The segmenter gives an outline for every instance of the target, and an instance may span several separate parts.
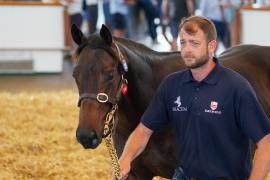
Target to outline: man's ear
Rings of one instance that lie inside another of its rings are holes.
[[[208,45],[208,50],[209,54],[214,54],[216,50],[217,46],[217,42],[218,44],[217,40],[213,40],[209,42]]]
[[[71,34],[74,41],[77,45],[81,45],[82,43],[86,42],[86,38],[83,34],[81,30],[74,24],[73,24],[71,28]]]

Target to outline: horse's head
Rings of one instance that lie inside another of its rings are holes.
[[[103,25],[100,31],[100,35],[95,34],[87,38],[84,36],[80,29],[73,25],[71,31],[73,40],[78,44],[78,48],[76,54],[78,60],[73,72],[73,76],[77,85],[80,97],[77,105],[80,107],[79,120],[79,124],[76,133],[77,140],[82,144],[84,148],[96,148],[99,144],[103,136],[104,124],[107,114],[117,103],[120,97],[121,91],[126,81],[123,77],[127,70],[127,66],[123,56],[107,27]]]

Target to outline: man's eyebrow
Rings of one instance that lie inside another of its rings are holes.
[[[191,42],[195,42],[199,43],[201,41],[194,39],[188,39],[183,41]]]

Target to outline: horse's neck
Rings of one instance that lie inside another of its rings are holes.
[[[134,79],[133,83],[139,87],[141,87],[141,84],[145,84],[144,88],[149,87],[146,89],[154,89],[154,92],[158,86],[164,77],[165,77],[171,73],[175,72],[175,71],[183,69],[184,67],[183,61],[181,59],[180,53],[176,52],[170,52],[172,53],[167,52],[163,53],[157,52],[153,52],[156,54],[150,54],[152,55],[145,56],[141,54],[136,54],[137,57],[130,59],[129,64],[131,71],[128,75],[130,79],[131,78]],[[141,89],[142,93],[145,93],[145,89]]]
[[[151,55],[147,55],[136,53],[132,50],[131,54],[127,55],[128,60],[129,71],[126,76],[129,82],[128,86],[129,90],[128,95],[124,99],[124,108],[126,112],[130,108],[134,111],[132,115],[139,119],[140,117],[145,110],[147,106],[152,98],[158,86],[164,77],[169,74],[183,68],[179,53],[165,53],[151,52]]]

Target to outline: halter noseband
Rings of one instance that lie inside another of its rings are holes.
[[[78,106],[79,108],[83,100],[88,99],[96,100],[100,103],[108,103],[112,105],[112,106],[118,103],[120,98],[123,85],[127,85],[128,83],[126,79],[125,79],[122,74],[120,84],[117,91],[116,96],[115,98],[109,96],[105,93],[100,93],[96,94],[90,93],[84,93],[81,95],[80,96],[78,102]]]
[[[91,99],[96,100],[101,103],[107,103],[107,102],[111,104],[115,104],[116,102],[117,101],[113,98],[109,98],[109,96],[105,93],[98,93],[97,95],[95,94],[85,93],[81,95],[78,102],[78,107],[80,107],[81,103],[84,99]]]

